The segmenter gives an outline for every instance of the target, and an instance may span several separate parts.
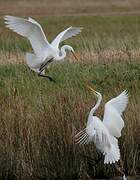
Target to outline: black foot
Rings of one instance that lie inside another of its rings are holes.
[[[56,82],[52,77],[48,76],[46,77],[52,82],[56,83]]]
[[[57,82],[51,77],[46,75],[38,74],[38,76],[43,77],[48,79],[52,82],[56,82],[55,83]]]

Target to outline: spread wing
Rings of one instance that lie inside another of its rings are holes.
[[[58,48],[60,43],[65,40],[74,36],[75,36],[81,32],[82,28],[76,27],[70,27],[68,28],[57,35],[55,39],[53,40],[51,44],[53,45],[51,46],[55,46],[53,47]]]
[[[44,33],[40,24],[38,23],[33,19],[29,17],[28,19],[19,18],[19,17],[10,16],[6,16],[4,17],[6,26],[7,27],[17,33],[27,38],[30,42],[35,53],[35,54],[40,55],[41,52],[44,47],[49,46],[49,44]]]
[[[76,142],[80,144],[87,144],[93,141],[94,143],[95,141],[95,145],[98,141],[99,142],[103,144],[107,147],[110,148],[111,146],[109,138],[107,133],[103,129],[99,130],[100,129],[94,130],[92,130],[92,133],[89,133],[91,130],[87,128],[85,128],[85,129],[76,134],[75,139],[76,137]]]
[[[115,98],[112,99],[105,104],[105,108],[103,120],[104,125],[107,127],[111,135],[115,136],[116,137],[120,137],[121,135],[121,131],[124,126],[124,122],[121,116],[124,110],[125,110],[128,103],[128,94],[126,90],[124,91],[120,94],[120,95]]]
[[[76,133],[75,139],[76,137],[76,142],[80,144],[88,144],[88,143],[93,141],[95,144],[99,142],[99,143],[103,144],[107,147],[110,148],[111,145],[110,142],[107,130],[106,129],[100,119],[94,116],[88,117],[91,119],[88,119],[87,127],[84,130],[80,131],[77,135]]]

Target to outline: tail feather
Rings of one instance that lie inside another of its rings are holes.
[[[38,73],[40,72],[39,67],[40,69],[40,65],[42,61],[42,58],[38,57],[34,54],[30,53],[26,53],[26,61],[28,66],[34,71]],[[46,73],[44,72],[46,71],[42,71],[42,74]]]
[[[38,67],[41,62],[41,59],[43,58],[38,57],[34,54],[30,53],[26,53],[26,60],[29,67],[34,68],[38,68]]]
[[[106,153],[105,154],[104,164],[110,164],[114,163],[120,159],[120,152],[119,148],[117,148],[113,145],[112,145],[109,151]]]

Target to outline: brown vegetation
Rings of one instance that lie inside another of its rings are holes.
[[[92,158],[97,159],[98,155],[93,144],[82,146],[75,144],[74,135],[85,127],[88,113],[90,109],[95,103],[95,99],[86,88],[86,84],[91,84],[99,91],[103,94],[103,103],[115,96],[126,88],[130,94],[128,107],[124,115],[125,123],[125,127],[119,142],[125,170],[128,175],[134,175],[136,179],[140,179],[135,176],[140,172],[140,140],[139,136],[140,122],[140,65],[139,61],[140,57],[139,32],[140,29],[139,16],[123,18],[119,16],[115,18],[86,17],[82,16],[77,19],[73,17],[61,18],[47,18],[47,24],[45,18],[41,19],[43,26],[47,27],[48,37],[52,36],[61,29],[70,24],[75,25],[81,25],[86,27],[83,36],[80,40],[76,39],[73,44],[81,60],[77,64],[69,55],[64,62],[51,66],[48,73],[55,78],[57,83],[53,84],[40,78],[25,65],[24,52],[32,49],[21,37],[4,28],[2,20],[0,23],[0,177],[2,180],[7,179],[18,179],[25,180],[32,179],[36,180],[41,179],[60,179],[64,180],[69,179],[85,179],[104,178],[111,179],[111,177],[119,175],[112,166],[105,166],[100,163],[94,169]],[[26,0],[0,0],[0,15],[10,14],[24,16],[32,16],[96,14],[131,13],[139,11],[140,7],[140,0],[135,0],[116,1],[114,0],[86,0],[68,0],[45,0],[40,1]],[[102,105],[97,113],[101,118],[103,114]],[[85,158],[88,154],[89,158]]]
[[[98,156],[93,145],[82,146],[75,144],[74,136],[77,132],[85,127],[88,112],[95,102],[93,95],[86,89],[86,85],[90,83],[103,94],[103,103],[120,93],[124,88],[128,90],[130,95],[129,104],[124,116],[125,122],[125,126],[120,142],[121,152],[126,174],[133,175],[139,173],[139,155],[140,151],[139,146],[139,129],[140,125],[139,116],[140,112],[139,109],[140,103],[139,90],[140,86],[139,75],[140,68],[139,61],[131,60],[126,61],[120,60],[115,62],[101,62],[101,59],[95,63],[85,56],[85,63],[77,63],[71,62],[57,64],[51,67],[50,73],[55,77],[57,84],[52,84],[44,79],[41,79],[23,65],[8,64],[0,66],[0,74],[1,78],[0,85],[0,103],[1,107],[0,114],[1,119],[0,132],[0,163],[1,161],[0,171],[1,177],[5,179],[10,176],[14,179],[39,179],[43,178],[56,179],[80,178],[83,180],[98,177],[110,178],[115,175],[119,175],[112,166],[103,166],[101,162],[95,169],[92,164],[92,158],[97,160]],[[99,117],[102,117],[103,109],[102,106],[98,112]],[[84,157],[88,155],[91,160]]]
[[[0,15],[10,14],[24,16],[35,16],[64,15],[88,15],[88,14],[92,15],[117,14],[139,14],[140,6],[140,1],[138,0],[126,0],[122,1],[122,0],[117,1],[113,0],[85,0],[39,0],[41,1],[33,0],[13,0],[15,1],[9,0],[0,0]]]

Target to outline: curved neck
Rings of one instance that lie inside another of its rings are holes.
[[[92,108],[89,114],[93,116],[94,113],[98,108],[99,107],[102,100],[102,96],[101,94],[98,98],[96,105]]]
[[[66,46],[64,46],[66,45],[62,46],[60,50],[60,54],[58,58],[58,60],[61,60],[65,58],[66,56]]]

